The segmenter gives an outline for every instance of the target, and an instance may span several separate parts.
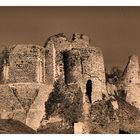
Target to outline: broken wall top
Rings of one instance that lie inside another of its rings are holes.
[[[123,74],[123,81],[127,84],[136,83],[140,83],[139,76],[139,67],[138,56],[134,55],[133,55],[129,57],[129,60]]]
[[[53,36],[50,37],[46,42],[44,47],[47,49],[49,49],[49,47],[53,47],[55,48],[57,52],[59,52],[72,49],[73,48],[78,48],[87,47],[91,46],[88,44],[90,43],[89,38],[85,35],[77,33],[73,34],[71,39],[69,39],[62,33],[58,33],[60,34],[57,34]]]

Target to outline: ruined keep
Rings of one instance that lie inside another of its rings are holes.
[[[86,84],[88,87],[88,84],[91,80],[92,90],[92,97],[93,102],[102,99],[102,94],[106,94],[105,83],[105,79],[104,64],[102,51],[98,48],[93,47],[95,46],[90,46],[89,39],[87,36],[80,34],[74,34],[72,38],[72,40],[68,41],[66,37],[64,35],[60,34],[49,38],[47,43],[46,44],[46,59],[47,57],[46,64],[46,78],[48,79],[49,77],[48,84],[52,84],[54,81],[60,77],[64,77],[66,85],[73,84],[78,84],[81,88],[84,93],[86,92]],[[49,67],[52,69],[48,69],[47,67]]]
[[[131,56],[125,69],[118,87],[112,84],[106,82],[104,63],[103,54],[100,48],[90,45],[90,41],[87,36],[79,33],[74,34],[70,40],[62,33],[56,35],[49,37],[44,46],[42,46],[31,44],[13,45],[6,48],[0,53],[0,119],[11,119],[19,121],[23,123],[37,131],[44,131],[48,133],[58,129],[53,133],[63,133],[62,129],[71,133],[119,133],[120,126],[119,122],[124,117],[120,117],[124,112],[124,108],[122,108],[122,104],[130,107],[131,111],[134,106],[136,114],[138,109],[140,109],[140,83],[138,59],[138,56]],[[122,91],[118,96],[118,92],[122,89],[127,94],[125,100],[119,97],[122,93]],[[40,128],[46,128],[41,130]]]
[[[0,107],[0,115],[1,119],[15,119],[20,121],[26,124],[34,129],[38,128],[45,112],[44,104],[52,90],[54,84],[57,79],[62,78],[66,85],[77,85],[81,88],[83,95],[83,103],[86,104],[85,97],[84,93],[89,92],[87,93],[88,99],[87,103],[92,103],[102,99],[102,94],[106,94],[105,89],[105,80],[104,65],[102,53],[100,49],[90,45],[88,37],[82,34],[74,34],[71,40],[68,40],[64,34],[58,34],[49,38],[43,47],[41,46],[29,44],[30,45],[16,45],[6,48],[1,52],[0,57]]]

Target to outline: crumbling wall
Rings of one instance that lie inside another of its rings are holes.
[[[64,34],[62,33],[61,33],[50,37],[46,42],[44,47],[46,48],[46,80],[48,84],[51,84],[55,82],[60,76],[64,78],[64,63],[63,52],[65,52],[71,50],[73,48],[79,48],[88,47],[89,45],[89,38],[86,36],[82,34],[78,34],[78,33],[73,34],[72,38],[68,40]]]
[[[24,123],[25,123],[26,117],[26,112],[23,107],[21,103],[19,102],[17,98],[12,92],[11,88],[7,85],[0,85],[0,119],[13,119],[18,120]]]
[[[52,89],[52,85],[50,86],[46,86],[48,85],[43,83],[45,83],[45,50],[43,47],[36,45],[15,45],[3,51],[3,54],[1,58],[2,68],[2,76],[1,87],[6,86],[6,89],[2,88],[2,92],[0,94],[2,99],[0,101],[1,107],[0,114],[1,112],[3,118],[6,119],[13,119],[18,120],[26,124],[36,130],[39,126],[43,116],[45,112],[45,106],[44,104],[47,99],[48,96]],[[9,104],[10,107],[6,106],[7,102],[9,98],[13,101],[12,104],[13,105]],[[20,104],[20,109],[16,106]],[[14,106],[15,103],[18,104]],[[5,107],[2,105],[4,103]],[[14,110],[11,109],[14,108]]]
[[[77,122],[82,121],[82,116],[83,118],[82,111],[83,113],[82,98],[82,93],[79,87],[78,86],[73,84],[73,85],[66,86],[63,80],[62,79],[58,79],[55,83],[53,91],[51,93],[46,101],[45,106],[46,110],[46,114],[44,120],[42,120],[42,124],[39,129],[38,131],[44,133],[72,133],[70,132],[74,129],[73,126],[76,121]]]
[[[43,84],[31,83],[23,83],[25,84],[15,83],[17,84],[13,84],[1,85],[0,92],[0,113],[1,119],[13,119],[18,120],[26,124],[35,130],[40,126],[40,123],[45,113],[45,102],[47,99],[51,90],[52,90],[52,86],[47,86]]]
[[[71,45],[71,47],[74,48],[86,48],[90,46],[90,41],[88,37],[88,36],[85,35],[80,33],[74,33],[71,40],[70,39]]]
[[[103,95],[107,96],[105,75],[103,55],[101,50],[90,45],[90,41],[88,37],[82,34],[76,34],[73,35],[72,39],[68,40],[64,34],[58,34],[53,36],[48,39],[44,47],[44,48],[37,45],[15,45],[0,55],[0,70],[3,70],[0,74],[1,82],[6,84],[1,84],[0,95],[0,104],[1,108],[0,110],[1,118],[15,119],[21,121],[36,130],[40,126],[38,131],[42,133],[70,133],[74,132],[74,126],[80,124],[80,126],[82,133],[118,133],[118,121],[115,113],[118,108],[118,104],[114,101],[112,102],[103,100]],[[136,100],[139,104],[137,97],[133,96],[135,91],[139,90],[139,69],[138,62],[136,57],[132,57],[130,63],[127,67],[124,76],[125,89],[133,94],[128,94],[127,100],[133,104]]]
[[[6,78],[7,83],[11,83],[28,82],[43,82],[44,80],[44,72],[43,74],[44,68],[44,64],[45,60],[44,56],[43,47],[41,48],[40,46],[34,45],[16,45],[14,46],[9,48],[8,60],[7,60],[5,65],[8,65],[8,69],[7,67],[4,67],[3,72],[7,71],[6,75],[5,79]],[[4,59],[6,59],[5,57]]]
[[[48,100],[50,93],[51,92],[53,87],[48,85],[47,87],[45,84],[40,84],[42,85],[32,85],[35,86],[37,88],[38,86],[38,89],[36,90],[38,90],[36,94],[35,93],[36,97],[35,96],[34,100],[30,106],[30,108],[27,114],[26,123],[29,126],[35,130],[37,130],[41,124],[42,119],[45,115],[45,102]]]
[[[46,67],[46,72],[45,70],[46,76],[46,80],[48,84],[53,84],[60,76],[64,78],[64,68],[63,57],[63,53],[65,50],[69,50],[70,48],[70,44],[65,35],[61,33],[50,37],[47,41],[44,47],[46,48],[46,65],[45,63]]]
[[[124,91],[125,89],[127,94],[126,98],[126,101],[132,105],[133,105],[138,108],[140,109],[140,86],[139,71],[138,56],[132,55],[134,56],[129,57],[129,61],[124,71],[123,78],[122,82],[124,87]]]

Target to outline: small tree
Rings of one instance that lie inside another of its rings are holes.
[[[123,71],[119,68],[115,66],[114,67],[113,66],[109,72],[106,72],[106,81],[117,86],[120,82],[122,77]]]

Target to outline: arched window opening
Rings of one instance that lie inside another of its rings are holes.
[[[90,103],[92,103],[91,95],[92,91],[92,81],[91,80],[87,80],[86,87],[86,94],[88,97]]]

